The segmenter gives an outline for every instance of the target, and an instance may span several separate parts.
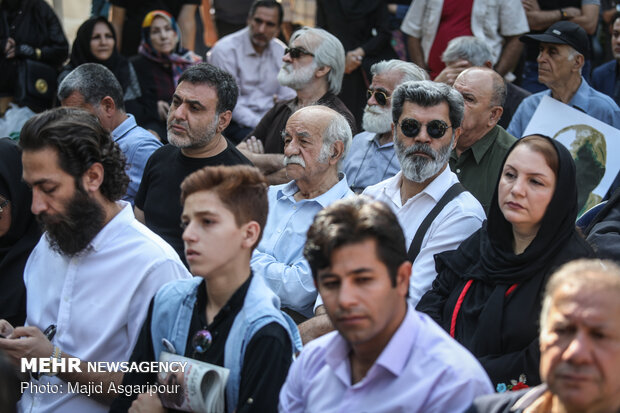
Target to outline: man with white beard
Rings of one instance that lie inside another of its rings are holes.
[[[421,297],[430,287],[437,274],[435,268],[434,255],[441,252],[456,249],[460,243],[481,227],[485,214],[479,202],[461,186],[456,175],[447,167],[451,151],[455,147],[460,134],[464,111],[463,96],[450,86],[425,80],[402,83],[392,95],[392,129],[396,153],[402,170],[393,177],[368,188],[362,193],[389,205],[397,216],[403,228],[407,244],[409,260],[413,263],[410,281],[409,302],[415,306]]]
[[[413,63],[395,59],[387,61],[378,62],[371,67],[372,81],[367,92],[368,100],[363,116],[363,125],[364,131],[354,137],[352,147],[344,161],[343,168],[352,190],[357,193],[361,193],[367,186],[373,185],[393,176],[400,171],[400,165],[395,154],[391,128],[392,123],[391,104],[391,96],[396,87],[405,82],[412,81],[427,80],[428,76],[426,72]]]
[[[345,117],[355,134],[355,119],[351,113],[337,96],[340,90],[345,64],[345,51],[341,43],[336,37],[324,30],[305,27],[292,34],[289,47],[285,51],[282,68],[278,74],[278,80],[281,85],[289,87],[296,91],[296,98],[289,100],[277,102],[272,109],[268,111],[258,124],[248,139],[237,146],[248,159],[265,174],[270,184],[279,184],[288,182],[284,166],[284,144],[281,135],[290,116],[299,109],[311,105],[321,105],[329,107]]]

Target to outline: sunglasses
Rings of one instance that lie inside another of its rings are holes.
[[[367,92],[367,100],[369,100],[374,94],[374,97],[377,103],[381,106],[385,106],[387,103],[390,98],[391,100],[391,96],[388,96],[385,92],[377,90],[372,90],[368,89]]]
[[[286,48],[285,50],[285,54],[289,54],[292,59],[296,59],[299,58],[303,55],[315,56],[314,54],[308,51],[301,48],[295,47],[291,47],[293,48]]]
[[[194,336],[192,340],[192,345],[194,349],[194,353],[199,353],[201,354],[207,351],[210,347],[213,341],[211,333],[207,329],[201,330],[197,332]]]
[[[431,138],[436,139],[442,138],[445,134],[448,128],[452,127],[445,122],[441,120],[433,120],[425,124],[427,133]],[[405,119],[399,125],[403,134],[407,137],[411,138],[415,138],[420,132],[423,125],[418,120],[414,119]]]

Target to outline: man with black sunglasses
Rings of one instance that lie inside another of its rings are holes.
[[[333,35],[322,29],[304,27],[293,34],[290,43],[282,60],[283,64],[277,77],[280,84],[296,90],[296,98],[278,102],[267,112],[247,139],[238,146],[244,155],[265,173],[270,184],[281,184],[289,181],[284,168],[284,143],[282,139],[282,133],[290,116],[297,110],[310,105],[323,105],[329,107],[344,116],[355,135],[355,119],[351,113],[337,96],[340,90],[345,66],[345,51],[340,41]]]
[[[430,287],[436,276],[434,255],[444,251],[456,249],[460,243],[479,228],[485,218],[484,210],[474,196],[462,188],[455,174],[447,167],[451,151],[456,145],[462,130],[461,126],[464,110],[463,98],[456,90],[444,84],[426,81],[407,82],[399,86],[392,95],[393,134],[396,154],[401,166],[401,171],[393,177],[366,189],[364,194],[387,203],[398,217],[405,234],[409,259],[413,263],[409,293],[409,302],[415,306],[421,297]]]
[[[426,72],[412,63],[395,59],[387,61],[378,62],[371,67],[372,81],[367,91],[367,104],[364,111],[362,124],[364,131],[355,136],[350,150],[343,164],[343,169],[348,179],[352,190],[357,193],[361,193],[367,186],[373,185],[393,176],[400,171],[400,166],[394,150],[393,135],[391,129],[392,122],[391,105],[391,96],[396,87],[404,82],[429,79]]]
[[[280,30],[283,15],[282,6],[274,0],[255,0],[251,6],[247,20],[247,27],[220,39],[207,54],[207,61],[212,64],[232,74],[239,87],[239,95],[236,106],[232,112],[232,121],[223,134],[235,143],[239,143],[253,130],[264,115],[277,101],[292,99],[296,93],[290,88],[280,85],[277,80],[277,76],[286,45],[276,38]]]

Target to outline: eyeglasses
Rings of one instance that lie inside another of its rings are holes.
[[[378,90],[372,90],[368,89],[367,92],[367,100],[369,100],[374,94],[374,97],[377,103],[381,106],[385,106],[387,103],[390,98],[391,100],[391,96],[388,96],[385,92]]]
[[[194,336],[192,340],[192,344],[195,353],[203,353],[207,351],[210,347],[212,343],[212,335],[208,330],[204,329],[197,332]]]
[[[9,205],[9,200],[7,199],[3,200],[5,201],[0,202],[0,213],[4,212],[3,211],[3,207],[4,208]]]
[[[448,128],[451,128],[452,126],[441,120],[433,120],[425,124],[427,133],[431,138],[436,139],[442,138],[445,134]],[[411,138],[415,138],[420,132],[423,125],[418,120],[414,119],[405,119],[399,125],[403,134],[407,137]]]
[[[303,55],[315,56],[314,54],[304,49],[296,47],[291,47],[293,48],[286,48],[285,50],[285,54],[289,54],[292,59],[296,59],[300,57]]]

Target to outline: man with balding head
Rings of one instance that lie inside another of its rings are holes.
[[[534,388],[479,397],[467,411],[472,413],[533,412],[543,413],[560,412],[620,412],[620,312],[620,268],[610,261],[592,260],[577,260],[564,265],[550,278],[546,288],[540,320],[540,375],[544,383]]]
[[[345,117],[329,107],[316,105],[300,109],[289,118],[282,136],[284,147],[284,162],[286,174],[291,181],[286,184],[271,186],[268,193],[269,213],[262,239],[253,254],[251,265],[256,274],[264,276],[267,283],[280,298],[282,307],[299,323],[312,315],[312,308],[317,296],[309,265],[303,257],[303,248],[306,238],[306,233],[316,214],[325,207],[337,200],[353,194],[348,185],[346,177],[338,172],[338,164],[348,151],[352,137],[351,129]]]
[[[504,102],[506,95],[506,89],[503,78],[492,69],[482,67],[468,68],[458,76],[453,87],[463,96],[465,107],[464,119],[461,126],[462,132],[450,157],[450,167],[456,174],[462,185],[476,197],[487,212],[493,195],[503,160],[507,152],[516,139],[497,124],[502,115]]]

